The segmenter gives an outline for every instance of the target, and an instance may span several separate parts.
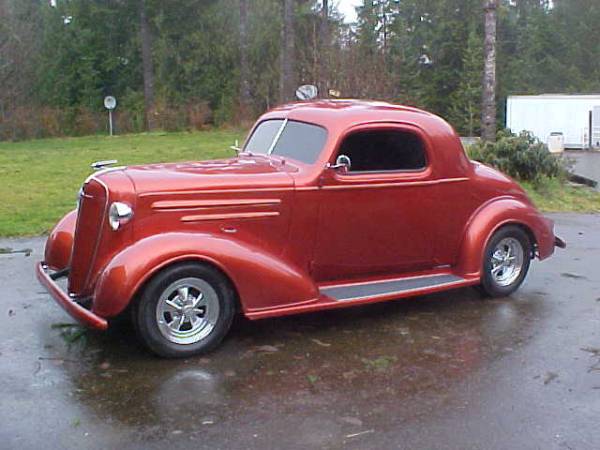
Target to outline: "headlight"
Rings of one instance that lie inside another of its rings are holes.
[[[110,205],[108,216],[109,223],[112,229],[116,231],[120,228],[120,226],[126,223],[132,218],[133,214],[132,208],[128,205],[124,203],[120,202],[115,202]]]

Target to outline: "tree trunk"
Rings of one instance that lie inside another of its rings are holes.
[[[484,0],[484,17],[485,15],[484,30],[485,35],[484,42],[484,65],[482,93],[482,121],[481,125],[482,139],[486,141],[495,141],[496,135],[496,99],[495,95],[496,87],[496,13],[498,5],[498,0]]]
[[[152,37],[146,11],[146,7],[145,0],[140,0],[140,32],[142,61],[143,79],[144,95],[145,121],[147,130],[152,130],[154,127],[153,113],[154,105],[154,79],[152,53]]]
[[[282,35],[281,58],[280,83],[280,103],[288,102],[294,99],[294,93],[296,88],[295,65],[295,29],[294,31],[295,4],[295,0],[284,0],[283,5],[283,22]]]
[[[321,98],[328,98],[329,78],[329,65],[330,47],[329,16],[329,4],[328,0],[323,0],[322,7],[322,11],[320,35],[321,39],[320,45],[319,86],[319,92]]]
[[[240,119],[244,120],[249,117],[251,106],[251,98],[249,77],[248,54],[248,45],[247,24],[248,2],[247,0],[239,0],[240,16],[239,30],[240,60],[240,83],[239,87],[240,105]]]

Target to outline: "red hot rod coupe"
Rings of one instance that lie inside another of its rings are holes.
[[[546,259],[565,243],[554,235],[552,221],[542,217],[517,183],[492,168],[469,160],[456,133],[443,119],[422,110],[378,102],[342,100],[296,103],[276,108],[260,117],[237,156],[224,160],[106,168],[90,176],[81,188],[78,209],[67,214],[49,235],[44,260],[37,268],[38,278],[61,306],[80,322],[95,329],[107,329],[108,320],[130,310],[139,337],[151,351],[166,357],[190,356],[214,348],[226,335],[237,310],[254,319],[357,305],[476,285],[492,296],[508,296],[523,282],[532,258]],[[61,291],[54,280],[68,276],[68,292]]]

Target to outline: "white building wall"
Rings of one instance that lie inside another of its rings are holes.
[[[551,132],[563,132],[566,148],[580,148],[588,146],[589,120],[589,113],[596,106],[600,106],[600,95],[561,95],[547,94],[534,96],[509,96],[507,100],[507,107],[506,126],[516,133],[524,130],[531,131],[539,139],[546,144]]]

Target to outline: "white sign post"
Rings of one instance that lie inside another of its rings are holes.
[[[116,98],[112,96],[106,96],[104,99],[104,105],[107,110],[108,110],[109,114],[109,132],[110,136],[113,136],[113,120],[112,113],[115,108],[116,108],[117,104]]]

